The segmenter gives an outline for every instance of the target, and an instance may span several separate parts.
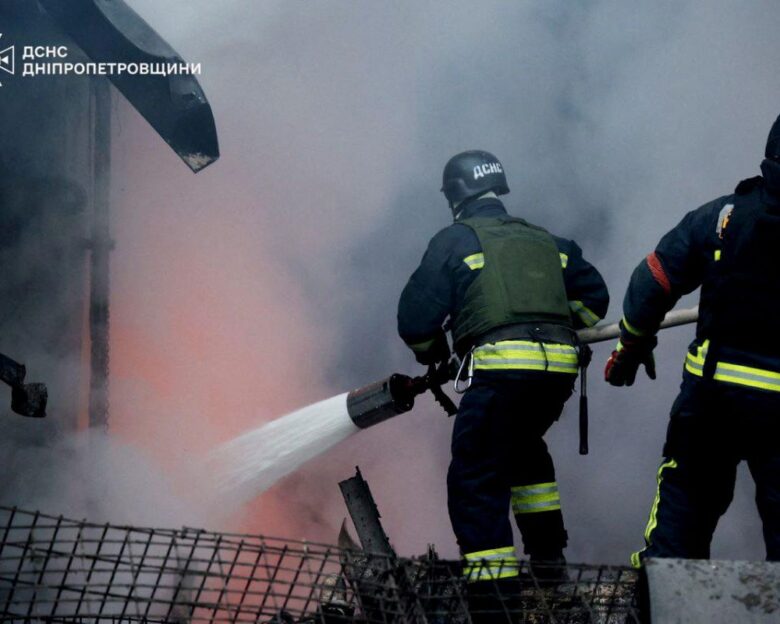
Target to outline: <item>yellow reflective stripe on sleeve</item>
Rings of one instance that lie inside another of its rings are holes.
[[[723,250],[717,249],[714,252],[714,259],[715,261],[719,261],[721,259],[722,251]]]
[[[564,269],[567,267],[568,263],[568,255],[562,252],[559,252],[561,263],[562,268]]]
[[[484,255],[481,251],[480,253],[473,254],[464,258],[463,262],[472,270],[480,269],[484,267]]]
[[[570,310],[580,318],[587,327],[592,327],[601,320],[594,312],[584,305],[582,301],[576,300],[572,300],[568,302]]]
[[[576,350],[571,345],[555,344],[542,344],[529,341],[513,341],[509,340],[483,345],[475,349],[473,354],[475,370],[533,370],[570,373],[576,374],[578,370],[578,359]]]
[[[436,339],[431,339],[426,341],[418,343],[412,344],[408,344],[409,348],[416,352],[423,352],[428,350],[434,343]]]
[[[511,490],[511,500],[513,513],[518,514],[533,513],[560,510],[561,508],[559,491],[557,482],[544,483],[512,487]]]
[[[623,327],[630,333],[636,336],[645,336],[647,332],[644,332],[631,324],[625,316],[623,316],[622,321]]]
[[[644,533],[644,537],[646,544],[644,548],[637,552],[632,553],[630,560],[633,567],[637,568],[641,567],[641,563],[640,554],[651,544],[650,540],[652,533],[657,526],[657,516],[660,499],[660,489],[663,478],[663,473],[665,469],[672,469],[678,466],[676,460],[673,459],[661,464],[657,474],[657,487],[648,522]]]
[[[464,576],[468,582],[488,580],[493,580],[518,576],[520,564],[515,555],[513,546],[463,554],[466,561],[463,571]]]

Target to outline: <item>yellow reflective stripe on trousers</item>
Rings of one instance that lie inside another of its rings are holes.
[[[534,370],[577,374],[578,370],[578,359],[576,350],[571,345],[557,344],[542,344],[530,341],[516,340],[509,340],[483,345],[475,349],[473,353],[475,370]]]
[[[780,392],[780,372],[771,370],[752,367],[726,362],[717,362],[713,378],[717,381],[750,387],[773,392]],[[709,341],[707,340],[697,348],[696,354],[687,353],[685,367],[687,371],[702,378],[705,359],[708,351]]]
[[[650,540],[652,533],[657,526],[657,516],[660,499],[660,489],[663,478],[663,470],[670,468],[676,468],[678,465],[676,460],[673,459],[661,464],[657,474],[657,490],[653,502],[648,522],[644,533],[644,537],[646,544],[644,548],[637,552],[632,553],[630,558],[632,566],[636,568],[641,567],[641,563],[640,554],[645,551],[650,544]]]
[[[591,327],[598,323],[600,319],[594,312],[584,305],[582,301],[576,300],[570,300],[568,304],[571,311],[578,316],[587,327]]]
[[[568,263],[568,255],[562,252],[559,252],[561,263],[562,268],[564,269],[567,267]]]
[[[499,548],[463,554],[466,561],[463,572],[465,579],[469,582],[488,580],[493,580],[518,576],[519,572],[519,562],[515,555],[513,546]]]
[[[470,255],[464,258],[463,262],[472,270],[480,269],[484,267],[484,254],[481,252],[474,254]]]
[[[557,482],[549,482],[522,486],[511,487],[511,499],[512,509],[514,514],[522,514],[552,511],[561,509],[560,496]]]

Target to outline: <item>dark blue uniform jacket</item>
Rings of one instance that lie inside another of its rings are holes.
[[[736,202],[736,193],[717,198],[686,214],[678,225],[665,235],[651,254],[637,266],[633,273],[623,303],[625,329],[634,334],[646,335],[655,333],[666,312],[672,309],[681,296],[690,293],[713,278],[716,265],[720,260],[723,241],[721,234],[724,227],[728,227],[730,212]],[[780,165],[765,160],[762,169],[765,178],[754,178],[744,181],[738,191],[751,194],[750,199],[776,209],[780,208]],[[780,354],[774,357],[753,353],[736,345],[722,348],[721,358],[731,364],[780,371]],[[700,348],[709,338],[702,330],[704,325],[701,321],[711,311],[702,306],[696,338],[690,346],[688,359],[701,352]],[[691,373],[693,366],[685,367]]]
[[[398,330],[401,337],[410,347],[420,350],[442,331],[442,326],[447,318],[457,312],[463,300],[466,290],[476,277],[480,269],[474,270],[463,260],[482,251],[477,237],[470,228],[456,221],[436,234],[430,242],[419,267],[413,274],[402,292],[398,309]],[[560,253],[565,284],[575,328],[592,326],[606,315],[609,299],[607,288],[599,272],[583,258],[581,248],[573,241],[553,236]],[[484,198],[471,203],[459,215],[460,219],[497,216],[507,213],[502,203],[498,198]]]

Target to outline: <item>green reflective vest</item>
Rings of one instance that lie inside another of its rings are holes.
[[[453,317],[452,330],[456,347],[469,347],[477,343],[480,337],[497,328],[512,324],[541,322],[572,326],[559,252],[552,236],[544,229],[530,224],[521,219],[505,215],[497,217],[475,217],[457,222],[472,228],[478,239],[484,256],[484,265],[466,291],[462,304]]]

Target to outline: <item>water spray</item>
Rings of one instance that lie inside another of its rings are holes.
[[[441,387],[456,377],[457,365],[453,362],[436,366],[431,366],[423,376],[413,377],[395,373],[384,379],[306,407],[274,420],[240,436],[215,450],[212,456],[217,476],[218,489],[241,502],[251,500],[288,474],[357,432],[374,426],[413,409],[416,397],[429,391],[450,416],[457,411],[454,404]],[[579,343],[586,344],[616,339],[620,333],[619,324],[614,324],[577,331]],[[698,308],[669,312],[659,328],[666,328],[696,322],[698,315]]]
[[[210,458],[215,476],[214,487],[227,498],[240,503],[250,500],[311,459],[322,454],[335,445],[361,430],[371,427],[412,409],[416,397],[430,390],[448,414],[455,414],[456,406],[440,387],[454,376],[451,364],[430,367],[425,375],[416,378],[396,373],[385,379],[311,405],[290,413],[242,435],[216,449]]]

